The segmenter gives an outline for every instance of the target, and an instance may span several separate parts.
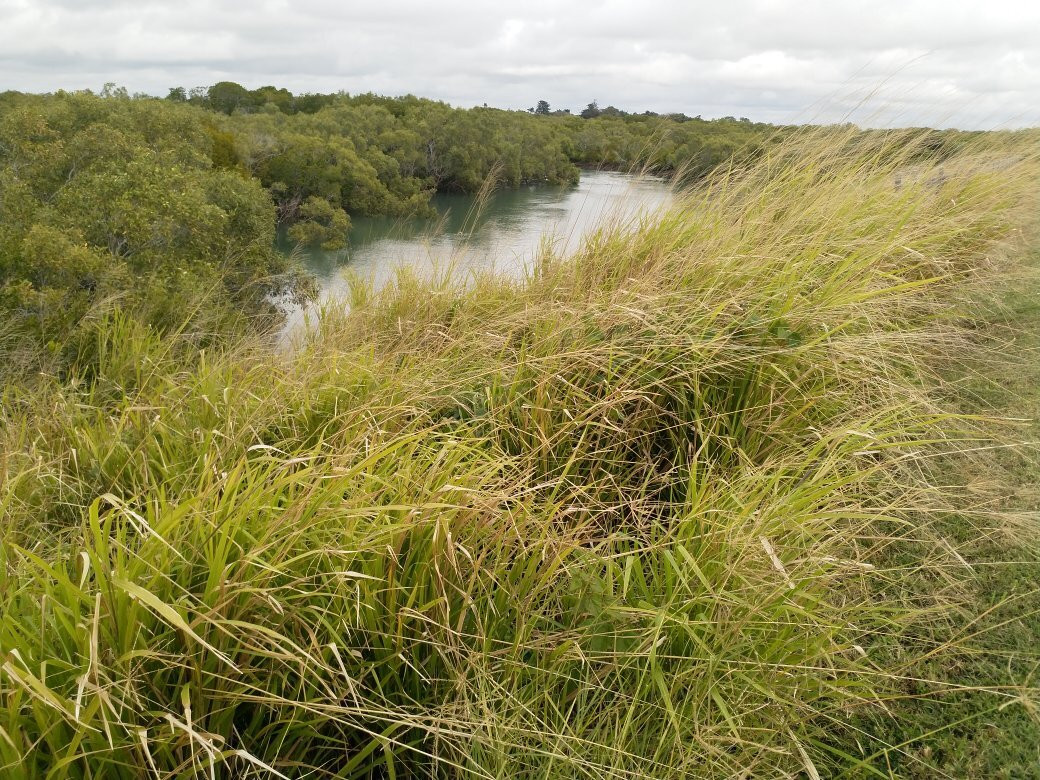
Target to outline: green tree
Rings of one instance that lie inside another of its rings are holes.
[[[210,106],[215,110],[229,115],[237,109],[248,109],[255,106],[255,102],[250,92],[240,84],[228,81],[223,81],[213,85],[208,90],[207,95]]]
[[[584,119],[590,119],[598,117],[601,113],[597,103],[594,99],[586,107],[579,115]]]
[[[286,259],[273,249],[275,215],[273,204],[258,182],[239,173],[214,167],[206,121],[212,115],[191,106],[151,99],[112,100],[85,94],[33,97],[0,114],[0,305],[8,329],[66,356],[80,349],[80,319],[97,304],[116,305],[160,329],[183,322],[184,312],[208,299],[207,316],[251,314],[273,315],[269,295],[302,287]]]
[[[334,206],[324,199],[311,196],[300,206],[299,212],[301,219],[289,229],[289,237],[298,243],[306,245],[319,245],[326,250],[336,250],[345,247],[350,226],[349,217],[342,209]]]

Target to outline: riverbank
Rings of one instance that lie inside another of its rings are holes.
[[[1036,213],[1036,139],[992,134],[942,164],[942,181],[892,187],[894,173],[927,154],[912,138],[827,131],[802,134],[750,169],[721,171],[657,220],[595,231],[571,254],[546,250],[524,280],[486,274],[468,284],[403,275],[380,291],[357,287],[349,313],[331,307],[297,353],[280,356],[249,340],[199,353],[189,332],[163,337],[115,310],[95,314],[91,373],[9,390],[2,412],[3,598],[0,767],[14,780],[52,772],[81,777],[201,772],[386,776],[679,778],[886,775],[886,726],[861,731],[862,757],[835,727],[879,713],[918,662],[955,660],[921,637],[921,614],[950,615],[946,592],[917,583],[948,580],[953,554],[936,557],[936,537],[908,533],[965,504],[963,491],[931,465],[960,458],[970,429],[933,382],[937,365],[964,363],[975,344],[964,337],[965,289],[1004,273],[995,257]],[[890,567],[895,553],[914,557],[920,581]],[[995,172],[986,161],[1011,158],[1015,165]]]

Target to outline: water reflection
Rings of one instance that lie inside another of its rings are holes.
[[[399,266],[409,266],[423,274],[448,265],[463,278],[471,271],[493,269],[506,274],[520,274],[532,260],[543,240],[551,241],[560,251],[574,250],[583,235],[609,219],[629,220],[660,209],[672,200],[671,183],[657,178],[587,170],[576,187],[531,186],[497,192],[479,207],[473,195],[437,195],[432,202],[440,218],[403,220],[383,217],[354,219],[348,248],[340,251],[304,250],[301,256],[305,266],[319,279],[323,299],[343,297],[347,289],[344,268],[370,281],[377,290],[389,281]],[[302,312],[293,313],[288,330],[293,331],[303,319]]]

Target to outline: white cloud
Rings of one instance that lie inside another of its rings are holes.
[[[532,0],[512,4],[457,0],[385,0],[375,3],[334,0],[258,0],[249,4],[227,0],[0,0],[0,89],[44,90],[98,88],[108,80],[157,95],[176,85],[190,87],[228,78],[252,87],[271,83],[298,91],[374,91],[390,94],[415,93],[467,106],[483,103],[523,109],[541,99],[576,111],[593,99],[632,110],[675,110],[707,116],[734,115],[769,121],[845,120],[877,124],[949,124],[976,128],[1040,123],[1040,4],[1002,0],[878,0],[872,3],[829,0],[736,0],[712,4],[678,0]]]

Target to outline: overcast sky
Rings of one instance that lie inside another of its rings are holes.
[[[833,0],[620,0],[606,1],[338,0],[131,0],[0,0],[0,90],[100,89],[107,81],[160,96],[173,86],[193,87],[227,79],[251,88],[271,83],[294,91],[412,93],[467,107],[483,103],[506,108],[526,108],[545,98],[555,108],[579,110],[592,100],[630,110],[681,111],[711,117],[730,115],[782,122],[853,120],[863,124],[915,124],[991,128],[1040,124],[1040,2],[1001,0],[875,0],[860,2]]]

